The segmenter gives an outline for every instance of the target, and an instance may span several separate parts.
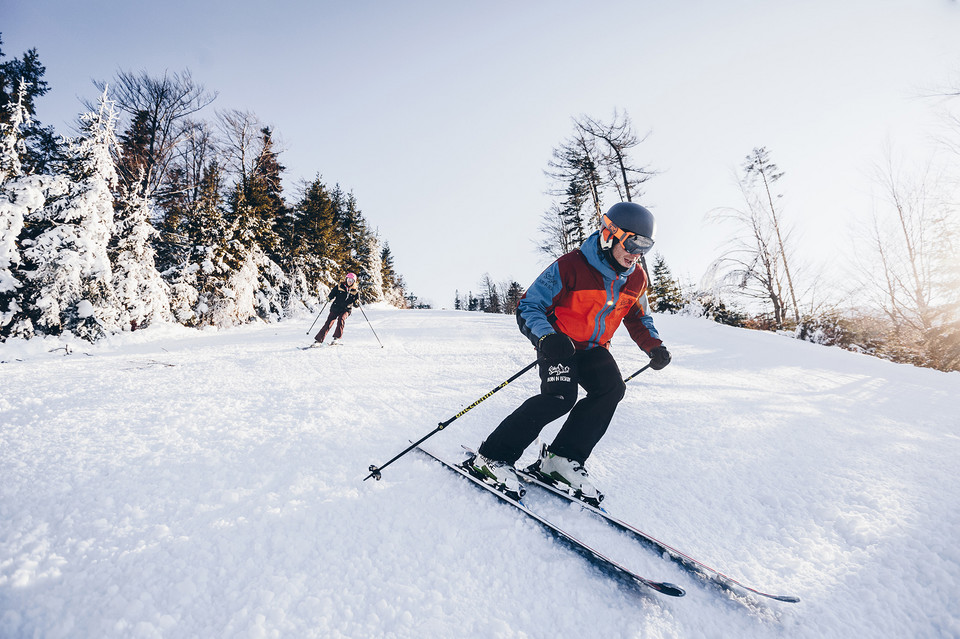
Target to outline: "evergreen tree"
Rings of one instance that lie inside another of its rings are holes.
[[[348,247],[339,229],[344,197],[338,187],[331,191],[318,176],[303,186],[300,198],[289,213],[291,229],[290,242],[287,248],[288,257],[286,264],[292,287],[307,299],[324,296],[339,279],[342,273],[342,256]]]
[[[384,301],[399,308],[403,308],[406,306],[405,299],[405,287],[402,277],[396,272],[392,252],[388,243],[385,243],[381,252],[381,266],[383,294]]]
[[[381,275],[384,292],[395,287],[397,275],[394,263],[393,255],[388,242],[385,242],[381,253]]]
[[[7,123],[0,123],[0,340],[15,332],[14,319],[22,316],[20,300],[23,277],[20,271],[22,260],[18,242],[24,227],[24,222],[34,210],[43,206],[46,178],[39,176],[24,176],[20,159],[20,150],[23,145],[21,126],[30,117],[20,100],[7,106],[11,113]]]
[[[31,215],[23,255],[28,288],[24,310],[33,329],[43,334],[57,334],[68,331],[91,341],[118,330],[118,303],[112,285],[112,271],[107,247],[114,229],[113,197],[111,191],[117,180],[111,155],[116,142],[114,131],[116,116],[111,102],[103,94],[98,109],[81,117],[81,135],[69,143],[63,167],[63,176],[48,188],[45,206]]]
[[[16,273],[21,261],[17,240],[23,228],[24,211],[14,187],[19,175],[7,181],[4,175],[0,175],[0,337],[5,334],[4,329],[21,310],[18,301],[20,288],[22,284]]]
[[[24,125],[30,121],[30,115],[25,105],[26,93],[26,84],[20,84],[17,101],[8,103],[3,110],[6,116],[0,123],[0,340],[12,335],[30,336],[33,327],[23,312],[22,301],[25,274],[21,272],[23,261],[18,243],[24,230],[25,221],[45,203],[46,193],[54,178],[37,175],[24,175],[21,157],[25,155]]]
[[[222,174],[217,147],[208,126],[201,122],[197,123],[191,122],[186,125],[189,129],[189,133],[178,147],[175,159],[167,172],[165,187],[152,198],[158,213],[156,223],[158,235],[153,242],[157,255],[157,267],[163,272],[178,268],[189,259],[193,247],[188,230],[190,219],[201,206],[200,199],[204,197],[205,183],[211,166],[216,165],[218,175]]]
[[[43,127],[36,119],[35,99],[49,92],[49,87],[44,78],[45,68],[40,62],[36,49],[31,49],[20,57],[0,62],[0,125],[8,125],[13,123],[13,118],[19,118],[21,142],[17,149],[19,159],[25,173],[38,173],[46,171],[50,163],[59,156],[59,148],[52,127]],[[22,113],[14,113],[21,110],[30,117],[24,117]],[[5,56],[0,49],[0,60]],[[2,47],[2,37],[0,37],[0,47]],[[14,105],[19,105],[15,110]]]
[[[385,292],[385,301],[398,308],[411,308],[407,301],[407,286],[402,275],[397,274],[395,278],[395,282],[393,288]]]
[[[281,173],[286,169],[278,162],[278,155],[274,148],[272,132],[267,126],[261,129],[261,147],[248,177],[242,187],[244,191],[244,202],[251,217],[251,227],[253,239],[266,254],[275,260],[279,257],[280,247],[278,228],[284,222],[285,206],[282,196]]]
[[[299,201],[293,208],[291,216],[293,230],[291,234],[288,251],[291,267],[307,268],[309,281],[318,281],[321,271],[328,270],[338,251],[336,229],[336,213],[331,193],[319,176],[305,186]]]
[[[722,324],[739,327],[745,326],[750,319],[747,314],[741,311],[733,305],[728,305],[718,296],[710,292],[697,292],[693,297],[694,306],[699,306],[699,315]],[[770,321],[770,326],[760,330],[772,330],[774,322]]]
[[[217,325],[229,325],[248,321],[255,316],[265,319],[277,319],[284,316],[290,290],[290,282],[274,258],[280,258],[281,250],[275,224],[286,214],[281,191],[280,174],[284,169],[277,160],[270,129],[266,127],[260,129],[259,151],[251,166],[242,165],[230,197],[230,229],[223,262],[230,268],[228,283],[222,291],[226,296],[220,298],[213,320]]]
[[[151,207],[147,198],[137,194],[137,190],[129,192],[122,188],[115,207],[115,232],[110,247],[111,260],[113,269],[113,287],[116,292],[121,312],[121,326],[133,330],[144,327],[155,321],[167,321],[171,320],[170,309],[169,286],[165,283],[156,267],[155,254],[152,241],[158,233],[151,223]]]
[[[370,233],[365,241],[358,246],[357,255],[359,268],[357,272],[360,294],[360,300],[364,303],[371,303],[383,301],[383,284],[381,256],[382,252],[379,241],[375,234]]]
[[[651,309],[656,312],[677,313],[684,307],[685,303],[679,284],[672,274],[662,254],[657,253],[655,259],[648,297]]]
[[[512,281],[508,288],[505,302],[503,312],[507,314],[511,314],[515,313],[518,305],[525,292],[524,288],[517,281]]]
[[[355,196],[351,193],[343,197],[338,220],[338,232],[343,241],[342,252],[339,258],[342,269],[360,274],[363,269],[358,252],[366,244],[369,232],[365,219],[358,207]],[[336,190],[339,192],[339,185]]]
[[[135,194],[142,193],[148,189],[143,184],[151,167],[150,147],[152,136],[149,127],[149,112],[145,110],[139,110],[134,113],[129,126],[118,138],[118,156],[116,162],[116,167],[121,183],[127,186],[129,191]]]
[[[224,212],[223,189],[223,174],[218,163],[214,161],[207,166],[200,184],[200,190],[190,212],[186,217],[182,228],[187,249],[183,262],[172,268],[166,273],[171,284],[171,307],[178,320],[189,325],[208,325],[216,323],[215,317],[224,305],[221,301],[229,296],[224,292],[232,269],[228,263],[228,247],[231,229]]]
[[[35,115],[35,99],[47,93],[50,89],[47,83],[43,78],[46,69],[40,62],[35,48],[25,53],[20,59],[13,59],[0,63],[0,123],[5,124],[10,122],[10,105],[19,101],[29,114]],[[6,56],[0,48],[0,59]],[[19,99],[20,94],[25,94],[25,99]],[[2,36],[0,36],[0,47],[2,47]]]
[[[20,158],[23,153],[24,147],[23,129],[25,124],[29,122],[30,116],[24,104],[24,90],[22,86],[17,102],[8,103],[4,109],[7,113],[6,121],[0,123],[0,185],[9,177],[14,178],[23,174],[23,168]]]
[[[290,285],[282,270],[267,254],[258,241],[265,229],[256,209],[247,199],[242,185],[238,184],[233,189],[230,205],[230,215],[223,263],[228,268],[227,284],[219,290],[222,294],[213,310],[212,321],[219,326],[227,326],[245,323],[257,317],[264,319],[278,319],[283,316],[286,305],[284,291]]]

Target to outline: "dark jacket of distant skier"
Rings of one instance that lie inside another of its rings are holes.
[[[330,291],[328,298],[331,302],[330,312],[336,315],[340,315],[353,309],[358,306],[359,295],[359,291],[355,282],[350,286],[346,282],[342,282]]]
[[[337,286],[332,289],[328,295],[328,300],[331,300],[329,314],[324,324],[314,338],[317,345],[322,344],[329,330],[335,325],[333,336],[333,343],[338,343],[344,332],[346,318],[350,315],[351,310],[359,305],[359,291],[356,280],[356,275],[348,273],[344,280]]]

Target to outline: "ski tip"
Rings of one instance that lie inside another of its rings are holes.
[[[790,603],[800,603],[800,598],[796,596],[789,596],[767,595],[772,599],[783,602]]]
[[[655,590],[660,593],[668,596],[679,597],[684,597],[687,592],[675,584],[663,582],[664,583],[648,583],[647,585],[651,586]]]

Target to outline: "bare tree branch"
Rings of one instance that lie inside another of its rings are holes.
[[[131,127],[135,127],[136,141],[127,135],[125,152],[134,156],[125,161],[121,156],[118,165],[126,182],[130,185],[142,170],[144,176],[139,195],[151,197],[164,180],[176,147],[188,135],[184,120],[211,103],[216,97],[194,82],[189,70],[171,74],[165,71],[162,77],[152,77],[145,71],[137,72],[119,71],[111,86],[105,81],[94,81],[94,85],[102,92],[110,90],[119,110],[129,116]]]

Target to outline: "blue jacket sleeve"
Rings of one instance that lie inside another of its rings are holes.
[[[541,273],[527,291],[525,295],[520,301],[517,308],[517,320],[521,332],[536,346],[540,338],[548,334],[556,332],[548,318],[552,311],[555,301],[563,289],[558,263],[554,262]]]

